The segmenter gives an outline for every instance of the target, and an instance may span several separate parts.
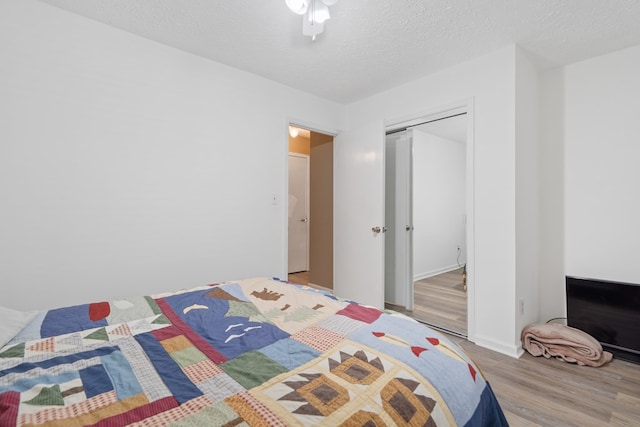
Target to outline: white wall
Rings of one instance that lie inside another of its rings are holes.
[[[466,263],[466,236],[465,229],[466,201],[466,145],[462,143],[446,139],[413,129],[413,223],[415,228],[413,234],[413,263],[414,281],[457,268]],[[458,255],[458,246],[461,250]]]
[[[516,53],[516,202],[516,282],[515,315],[516,323],[514,340],[519,341],[521,330],[529,324],[538,322],[540,314],[539,253],[540,228],[539,179],[538,159],[539,153],[539,72],[532,62],[521,50],[517,48]]]
[[[469,299],[476,304],[469,309],[469,315],[474,319],[468,332],[471,340],[479,344],[514,356],[518,354],[519,339],[516,340],[515,303],[516,298],[515,285],[516,262],[515,207],[515,46],[510,46],[473,60],[431,75],[350,105],[346,107],[346,127],[355,128],[373,120],[386,120],[390,122],[410,116],[416,117],[437,111],[445,106],[473,98],[473,149],[475,205],[473,215],[474,227],[475,257],[473,265],[469,264]]]
[[[33,0],[14,0],[0,2],[0,278],[0,304],[25,309],[57,306],[148,293],[258,275],[281,276],[286,273],[284,204],[271,205],[273,192],[284,202],[286,168],[287,118],[291,116],[329,130],[338,128],[342,107],[269,81],[123,32]]]
[[[640,229],[638,225],[640,214],[640,198],[638,188],[640,177],[636,163],[640,153],[637,141],[637,101],[640,96],[640,45],[631,48],[545,72],[541,78],[540,201],[541,206],[540,227],[540,320],[566,316],[565,274],[584,277],[640,283],[640,267],[635,257],[640,251]]]
[[[640,263],[638,259],[640,252],[640,146],[638,135],[640,87],[640,46],[631,48],[567,66],[564,70],[564,99],[565,185],[566,275],[626,282],[640,283]]]
[[[540,215],[539,220],[540,233],[539,238],[539,270],[540,297],[539,321],[547,321],[553,318],[566,316],[564,249],[565,236],[564,223],[564,68],[558,68],[542,73],[540,80],[540,90],[539,163],[538,167]]]

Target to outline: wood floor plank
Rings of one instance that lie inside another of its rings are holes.
[[[622,402],[629,404],[634,405],[638,408],[640,413],[640,396],[633,396],[623,393],[618,393],[616,400]]]
[[[308,271],[302,271],[304,272],[300,272],[289,274],[288,277],[287,281],[291,282],[304,285],[308,285],[310,280],[310,272]]]
[[[623,414],[614,412],[611,417],[610,421],[610,425],[615,426],[636,427],[640,425],[640,417],[636,415],[630,414]]]
[[[526,427],[538,425],[542,427],[571,426],[591,426],[623,425],[640,426],[640,366],[617,359],[600,368],[587,367],[542,357],[534,357],[526,352],[519,360],[478,346],[465,340],[459,339],[458,343],[477,363],[491,385],[500,403],[511,426]]]

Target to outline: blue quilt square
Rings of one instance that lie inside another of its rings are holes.
[[[320,352],[308,346],[290,338],[286,338],[276,342],[259,350],[262,353],[271,359],[290,370],[292,370],[320,356]]]
[[[224,295],[220,294],[221,289],[213,288],[168,297],[164,300],[170,305],[172,310],[195,332],[216,350],[230,360],[244,353],[262,348],[282,339],[289,337],[289,334],[270,323],[252,303],[238,300],[229,294]]]
[[[42,338],[44,338],[106,326],[107,322],[105,318],[94,321],[89,318],[89,309],[90,305],[86,304],[51,310],[48,311],[42,323],[40,332]]]
[[[90,398],[103,393],[113,390],[114,388],[110,378],[106,371],[102,365],[96,365],[81,370],[79,371],[80,377],[84,387],[84,391],[87,398]]]

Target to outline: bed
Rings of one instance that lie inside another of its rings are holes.
[[[349,426],[415,425],[426,426],[507,426],[506,419],[488,383],[475,363],[445,336],[405,316],[343,300],[327,292],[270,278],[254,278],[151,295],[66,307],[33,313],[6,343],[0,342],[0,426],[44,425],[49,426],[112,426],[213,425],[286,426],[304,425]]]

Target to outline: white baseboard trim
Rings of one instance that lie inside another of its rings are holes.
[[[426,273],[414,274],[414,281],[416,281],[424,279],[455,270],[461,268],[461,267],[456,264],[451,266],[445,267],[427,272]],[[462,266],[464,265],[463,263]]]
[[[514,358],[519,358],[523,355],[524,351],[521,345],[509,344],[497,341],[493,339],[485,337],[480,336],[476,334],[474,343],[477,345],[499,353],[501,353]]]

